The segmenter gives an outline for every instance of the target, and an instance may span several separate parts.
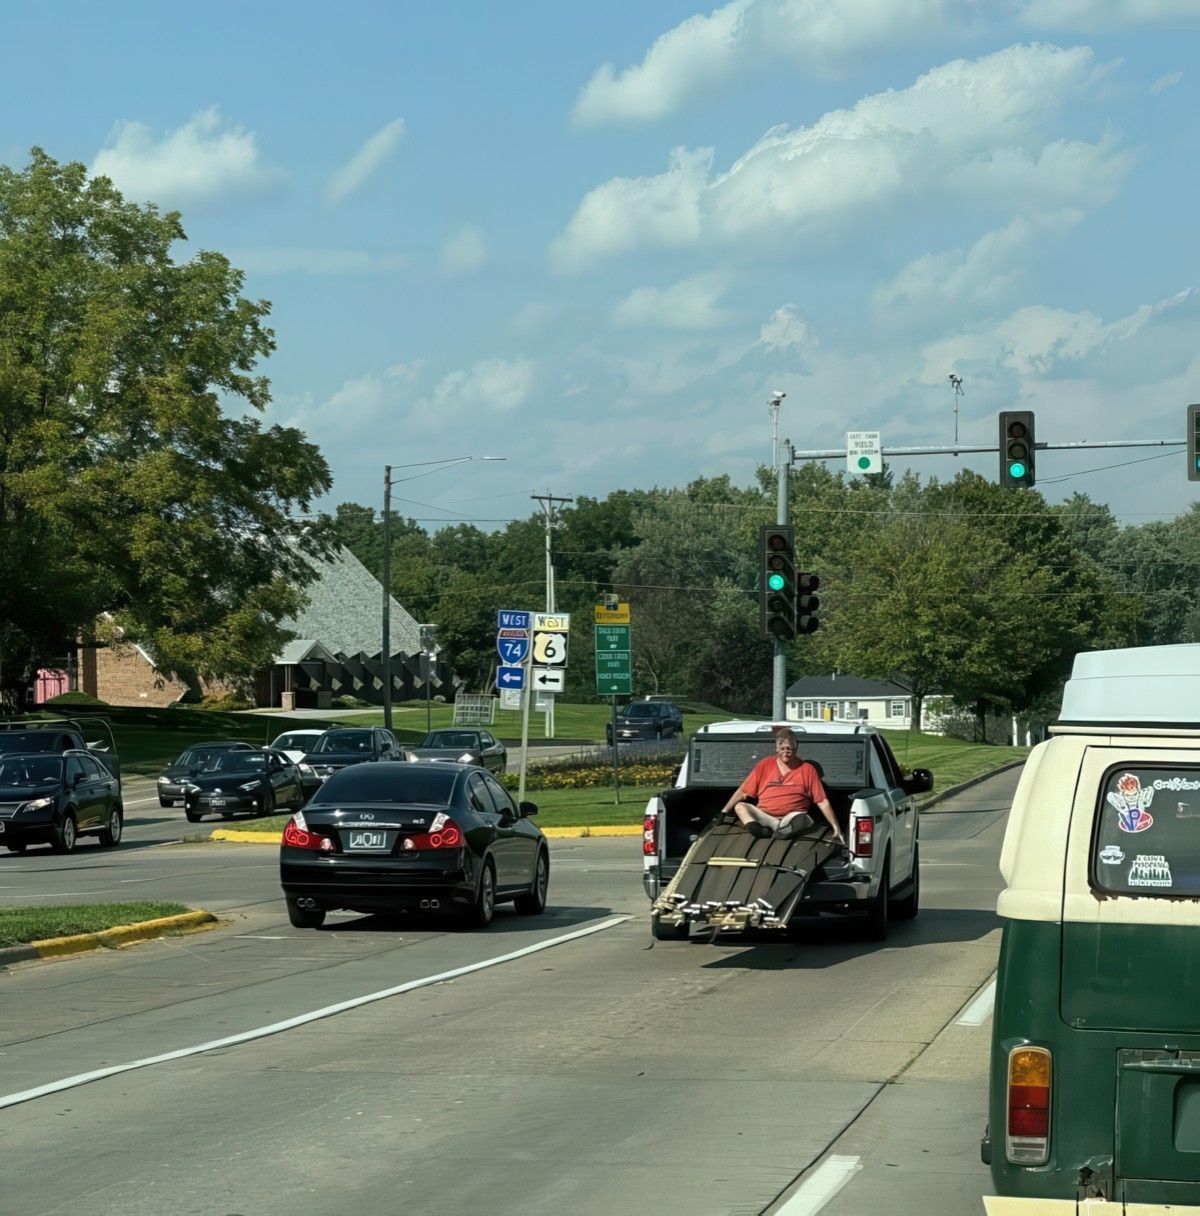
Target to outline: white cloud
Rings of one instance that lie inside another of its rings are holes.
[[[1158,94],[1180,83],[1183,77],[1182,71],[1175,71],[1159,78],[1150,85],[1149,90],[1150,94]]]
[[[804,353],[810,352],[817,344],[809,325],[797,312],[797,305],[788,303],[777,308],[766,323],[760,329],[757,344],[772,352],[794,350]]]
[[[491,359],[477,362],[469,369],[451,372],[442,378],[429,396],[418,402],[416,412],[423,420],[434,422],[444,418],[480,413],[509,413],[524,403],[532,391],[535,376],[533,362],[523,357],[511,360]]]
[[[369,137],[354,155],[331,174],[326,189],[327,200],[332,203],[340,203],[360,188],[394,151],[405,133],[405,121],[398,117]]]
[[[738,75],[758,70],[782,56],[822,75],[837,71],[864,51],[928,34],[956,10],[965,10],[963,0],[770,0],[734,0],[708,15],[693,15],[660,36],[647,51],[641,63],[618,72],[612,63],[603,64],[579,93],[571,115],[578,125],[654,121],[677,111],[690,100]]]
[[[758,241],[789,233],[817,238],[852,227],[894,201],[978,195],[1017,201],[1022,208],[1084,206],[1110,195],[1132,162],[1111,137],[1094,144],[1059,139],[1047,142],[1040,129],[1058,109],[1087,91],[1100,74],[1089,49],[1037,45],[1011,47],[973,61],[957,60],[929,71],[908,88],[866,96],[851,109],[827,112],[810,127],[772,127],[724,173],[712,175],[712,149],[674,149],[666,172],[654,177],[614,178],[588,193],[551,249],[552,264],[559,270],[577,270],[605,257],[639,248],[691,246],[750,237]]]
[[[401,269],[407,265],[407,258],[401,254],[376,255],[357,250],[292,247],[276,247],[247,250],[228,254],[232,263],[250,272],[268,275],[298,273],[321,276],[385,273]]]
[[[117,122],[91,166],[92,176],[108,176],[125,195],[170,207],[262,195],[278,187],[283,175],[261,162],[254,134],[223,119],[215,105],[193,115],[185,124],[157,139],[148,125],[130,121]]]
[[[451,277],[459,277],[471,274],[484,266],[489,258],[484,237],[480,229],[474,225],[468,224],[447,239],[442,249],[441,264],[443,273]]]
[[[511,324],[513,332],[519,335],[527,336],[542,330],[561,314],[561,309],[558,305],[544,301],[531,301],[522,307],[513,318]]]
[[[719,300],[726,286],[725,275],[704,273],[690,277],[665,288],[644,287],[636,288],[615,307],[612,319],[614,325],[623,328],[654,328],[684,330],[697,330],[715,328],[728,324],[734,315],[719,306]]]
[[[1170,25],[1200,26],[1200,13],[1195,0],[1024,0],[1017,16],[1028,26],[1040,29],[1073,29],[1093,33],[1143,26]]]

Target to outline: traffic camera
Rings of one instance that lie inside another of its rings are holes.
[[[1001,411],[999,418],[1000,485],[1011,487],[1033,488],[1036,482],[1034,413],[1030,411]]]
[[[764,525],[760,530],[760,552],[759,575],[760,597],[760,628],[763,636],[785,640],[793,639],[796,633],[796,588],[794,558],[794,529],[786,525]]]

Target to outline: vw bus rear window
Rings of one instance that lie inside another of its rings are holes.
[[[1091,859],[1091,882],[1096,889],[1114,894],[1144,896],[1200,896],[1200,767],[1184,766],[1157,767],[1119,766],[1109,769],[1102,787]]]

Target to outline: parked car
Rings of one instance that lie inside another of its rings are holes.
[[[23,853],[30,843],[49,843],[55,853],[72,853],[80,835],[98,835],[101,846],[114,847],[121,842],[123,830],[123,805],[119,780],[87,750],[72,749],[59,754],[49,750],[35,753],[6,754],[0,757],[0,840],[10,852]]]
[[[498,774],[506,772],[507,751],[504,745],[487,730],[472,728],[453,728],[431,731],[417,747],[405,748],[406,759],[418,761],[447,761],[476,764]]]
[[[281,752],[254,749],[250,750],[227,750],[217,754],[212,764],[188,780],[185,791],[185,815],[190,822],[199,822],[205,813],[217,813],[229,820],[239,811],[258,816],[272,814],[279,805],[294,810],[302,806],[303,794],[298,768]]]
[[[307,754],[305,762],[310,765],[316,778],[322,781],[345,767],[373,761],[396,761],[404,759],[404,750],[391,731],[381,728],[332,727],[324,731]]]
[[[187,748],[163,770],[157,779],[158,799],[161,807],[173,807],[176,802],[185,802],[185,788],[190,780],[212,766],[220,754],[229,751],[255,751],[254,746],[248,742],[227,740],[193,744]]]
[[[512,901],[518,914],[541,914],[546,904],[550,864],[547,840],[531,819],[538,809],[530,802],[516,803],[491,773],[470,764],[364,764],[336,773],[285,827],[280,850],[280,875],[290,921],[296,927],[319,927],[329,910],[346,909],[366,913],[420,912],[456,916],[467,924],[482,928],[491,922],[497,902]]]
[[[637,740],[672,738],[681,736],[683,731],[683,713],[671,703],[642,701],[629,704],[617,714],[616,725],[618,742]],[[613,730],[610,722],[606,727],[606,741],[610,747],[613,742]]]

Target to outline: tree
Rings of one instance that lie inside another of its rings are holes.
[[[300,548],[321,549],[328,539],[324,522],[298,519],[331,484],[326,461],[301,432],[232,413],[239,402],[261,412],[269,400],[268,384],[255,367],[274,347],[266,303],[242,297],[243,275],[218,253],[200,251],[188,262],[173,261],[172,247],[187,239],[178,214],[125,201],[107,178],[89,178],[84,164],[60,164],[35,147],[24,171],[0,166],[0,617],[20,639],[26,667],[54,655],[105,611],[126,639],[147,645],[159,670],[190,680],[215,676],[247,681],[274,656],[287,636],[280,622],[301,605],[301,587],[314,576]]]

